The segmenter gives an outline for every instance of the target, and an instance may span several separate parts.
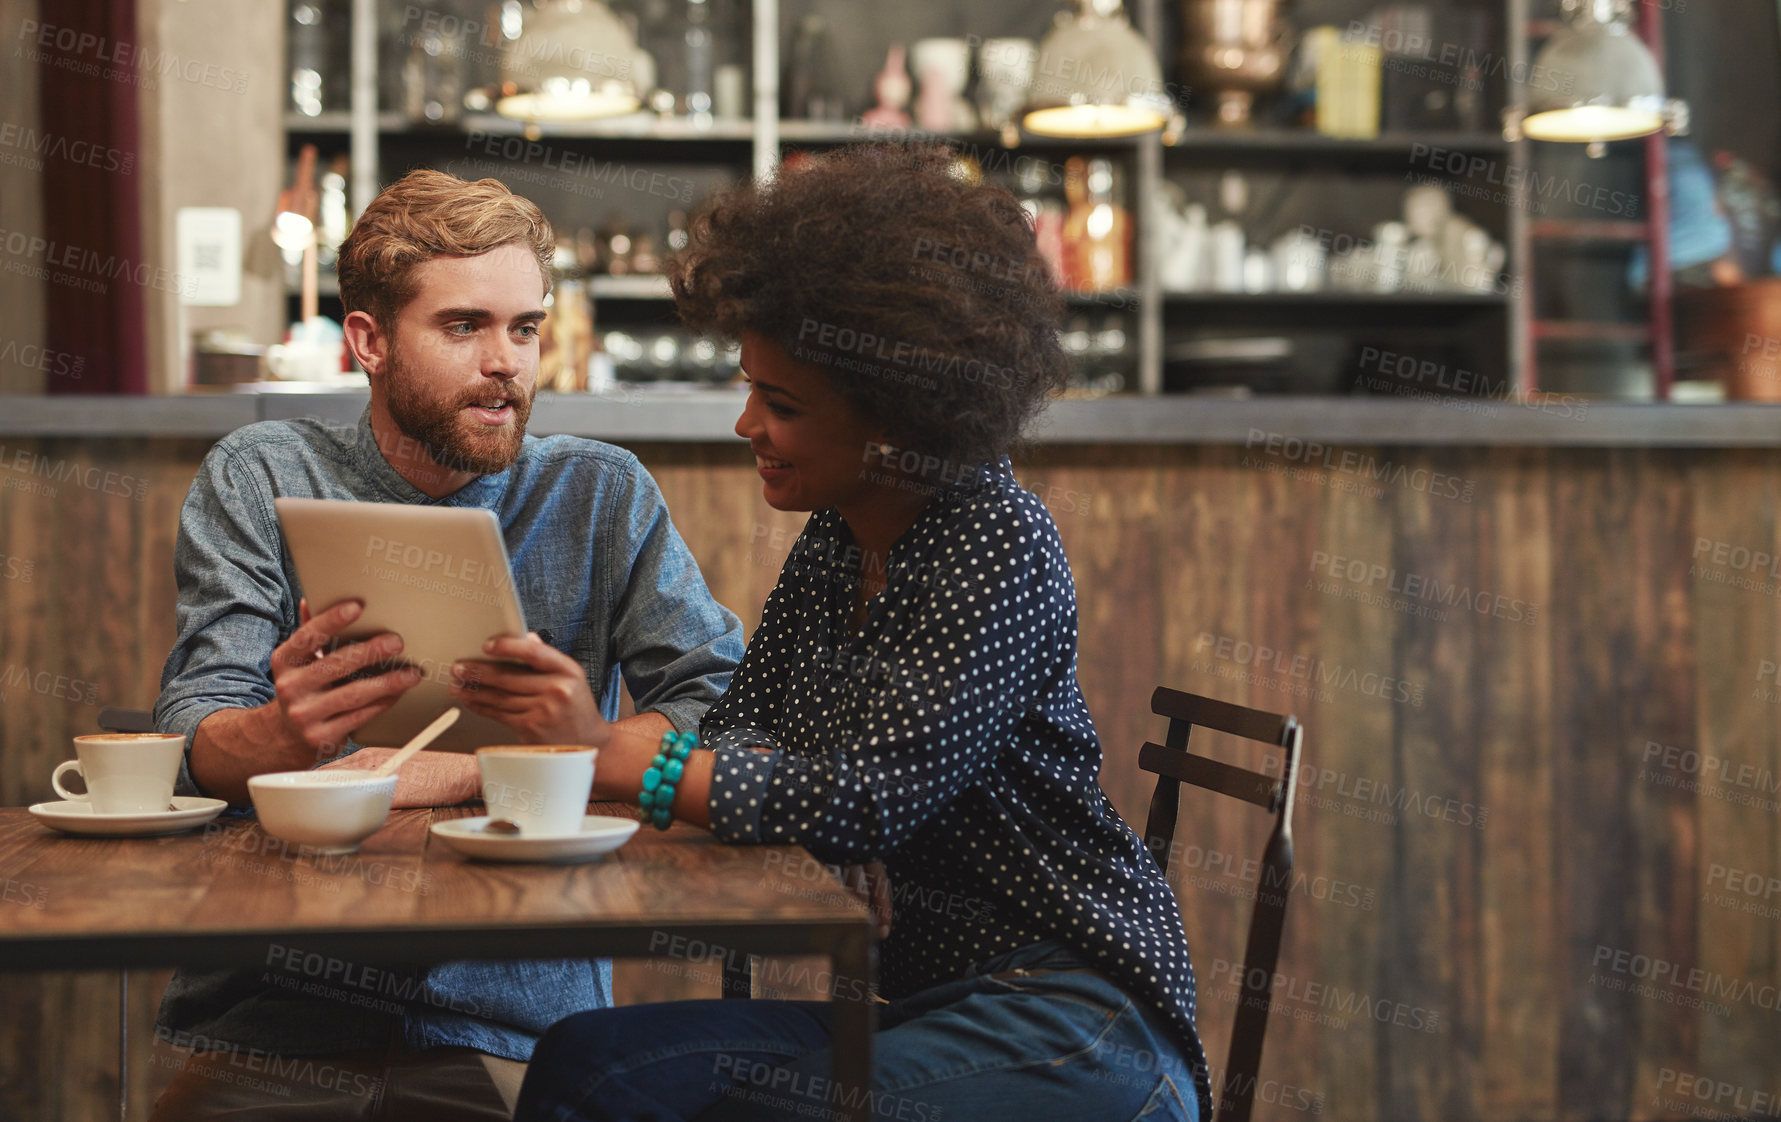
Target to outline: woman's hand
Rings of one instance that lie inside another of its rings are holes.
[[[496,638],[484,644],[484,652],[494,661],[468,660],[453,664],[451,694],[466,709],[510,726],[525,743],[589,744],[603,748],[612,728],[602,717],[580,664],[547,644],[534,632],[522,638]]]
[[[874,861],[865,866],[849,865],[842,869],[842,882],[861,902],[869,907],[877,924],[877,937],[882,940],[890,934],[893,915],[893,902],[888,873],[881,862]]]

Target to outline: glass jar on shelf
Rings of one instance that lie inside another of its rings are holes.
[[[553,258],[553,286],[545,301],[547,315],[540,328],[540,352],[537,385],[540,390],[562,392],[584,392],[589,388],[590,362],[595,349],[593,307],[586,279],[579,269],[573,247],[565,242],[558,245]]]
[[[287,38],[290,84],[287,94],[286,109],[302,116],[316,117],[325,112],[345,112],[348,108],[350,88],[348,47],[345,30],[350,26],[350,10],[342,0],[293,0],[288,9]]]
[[[1133,223],[1121,200],[1121,192],[1113,162],[1105,157],[1073,157],[1066,163],[1066,190],[1070,204],[1063,231],[1063,254],[1065,285],[1073,290],[1092,292],[1129,286],[1133,279],[1132,256]]]

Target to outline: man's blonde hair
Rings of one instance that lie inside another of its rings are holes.
[[[418,265],[437,256],[474,256],[511,243],[523,244],[537,256],[543,288],[548,289],[554,248],[553,228],[537,206],[492,177],[470,182],[437,170],[419,168],[382,191],[361,214],[338,254],[339,289],[345,312],[366,311],[385,330],[393,331],[396,316],[414,294],[413,272]]]

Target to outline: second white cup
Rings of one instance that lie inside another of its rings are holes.
[[[477,752],[484,801],[490,817],[510,819],[527,835],[569,835],[580,830],[590,796],[597,748],[568,745],[506,745],[480,748]]]

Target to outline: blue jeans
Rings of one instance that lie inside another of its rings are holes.
[[[985,962],[960,979],[882,1006],[873,1054],[871,1117],[915,1122],[1050,1118],[1200,1122],[1192,1074],[1161,1018],[1056,943],[1042,942]],[[825,1002],[706,1000],[594,1010],[569,1017],[550,1028],[537,1047],[517,1104],[515,1122],[619,1120],[727,1122],[839,1118],[845,1100],[830,1080],[831,1006]]]

